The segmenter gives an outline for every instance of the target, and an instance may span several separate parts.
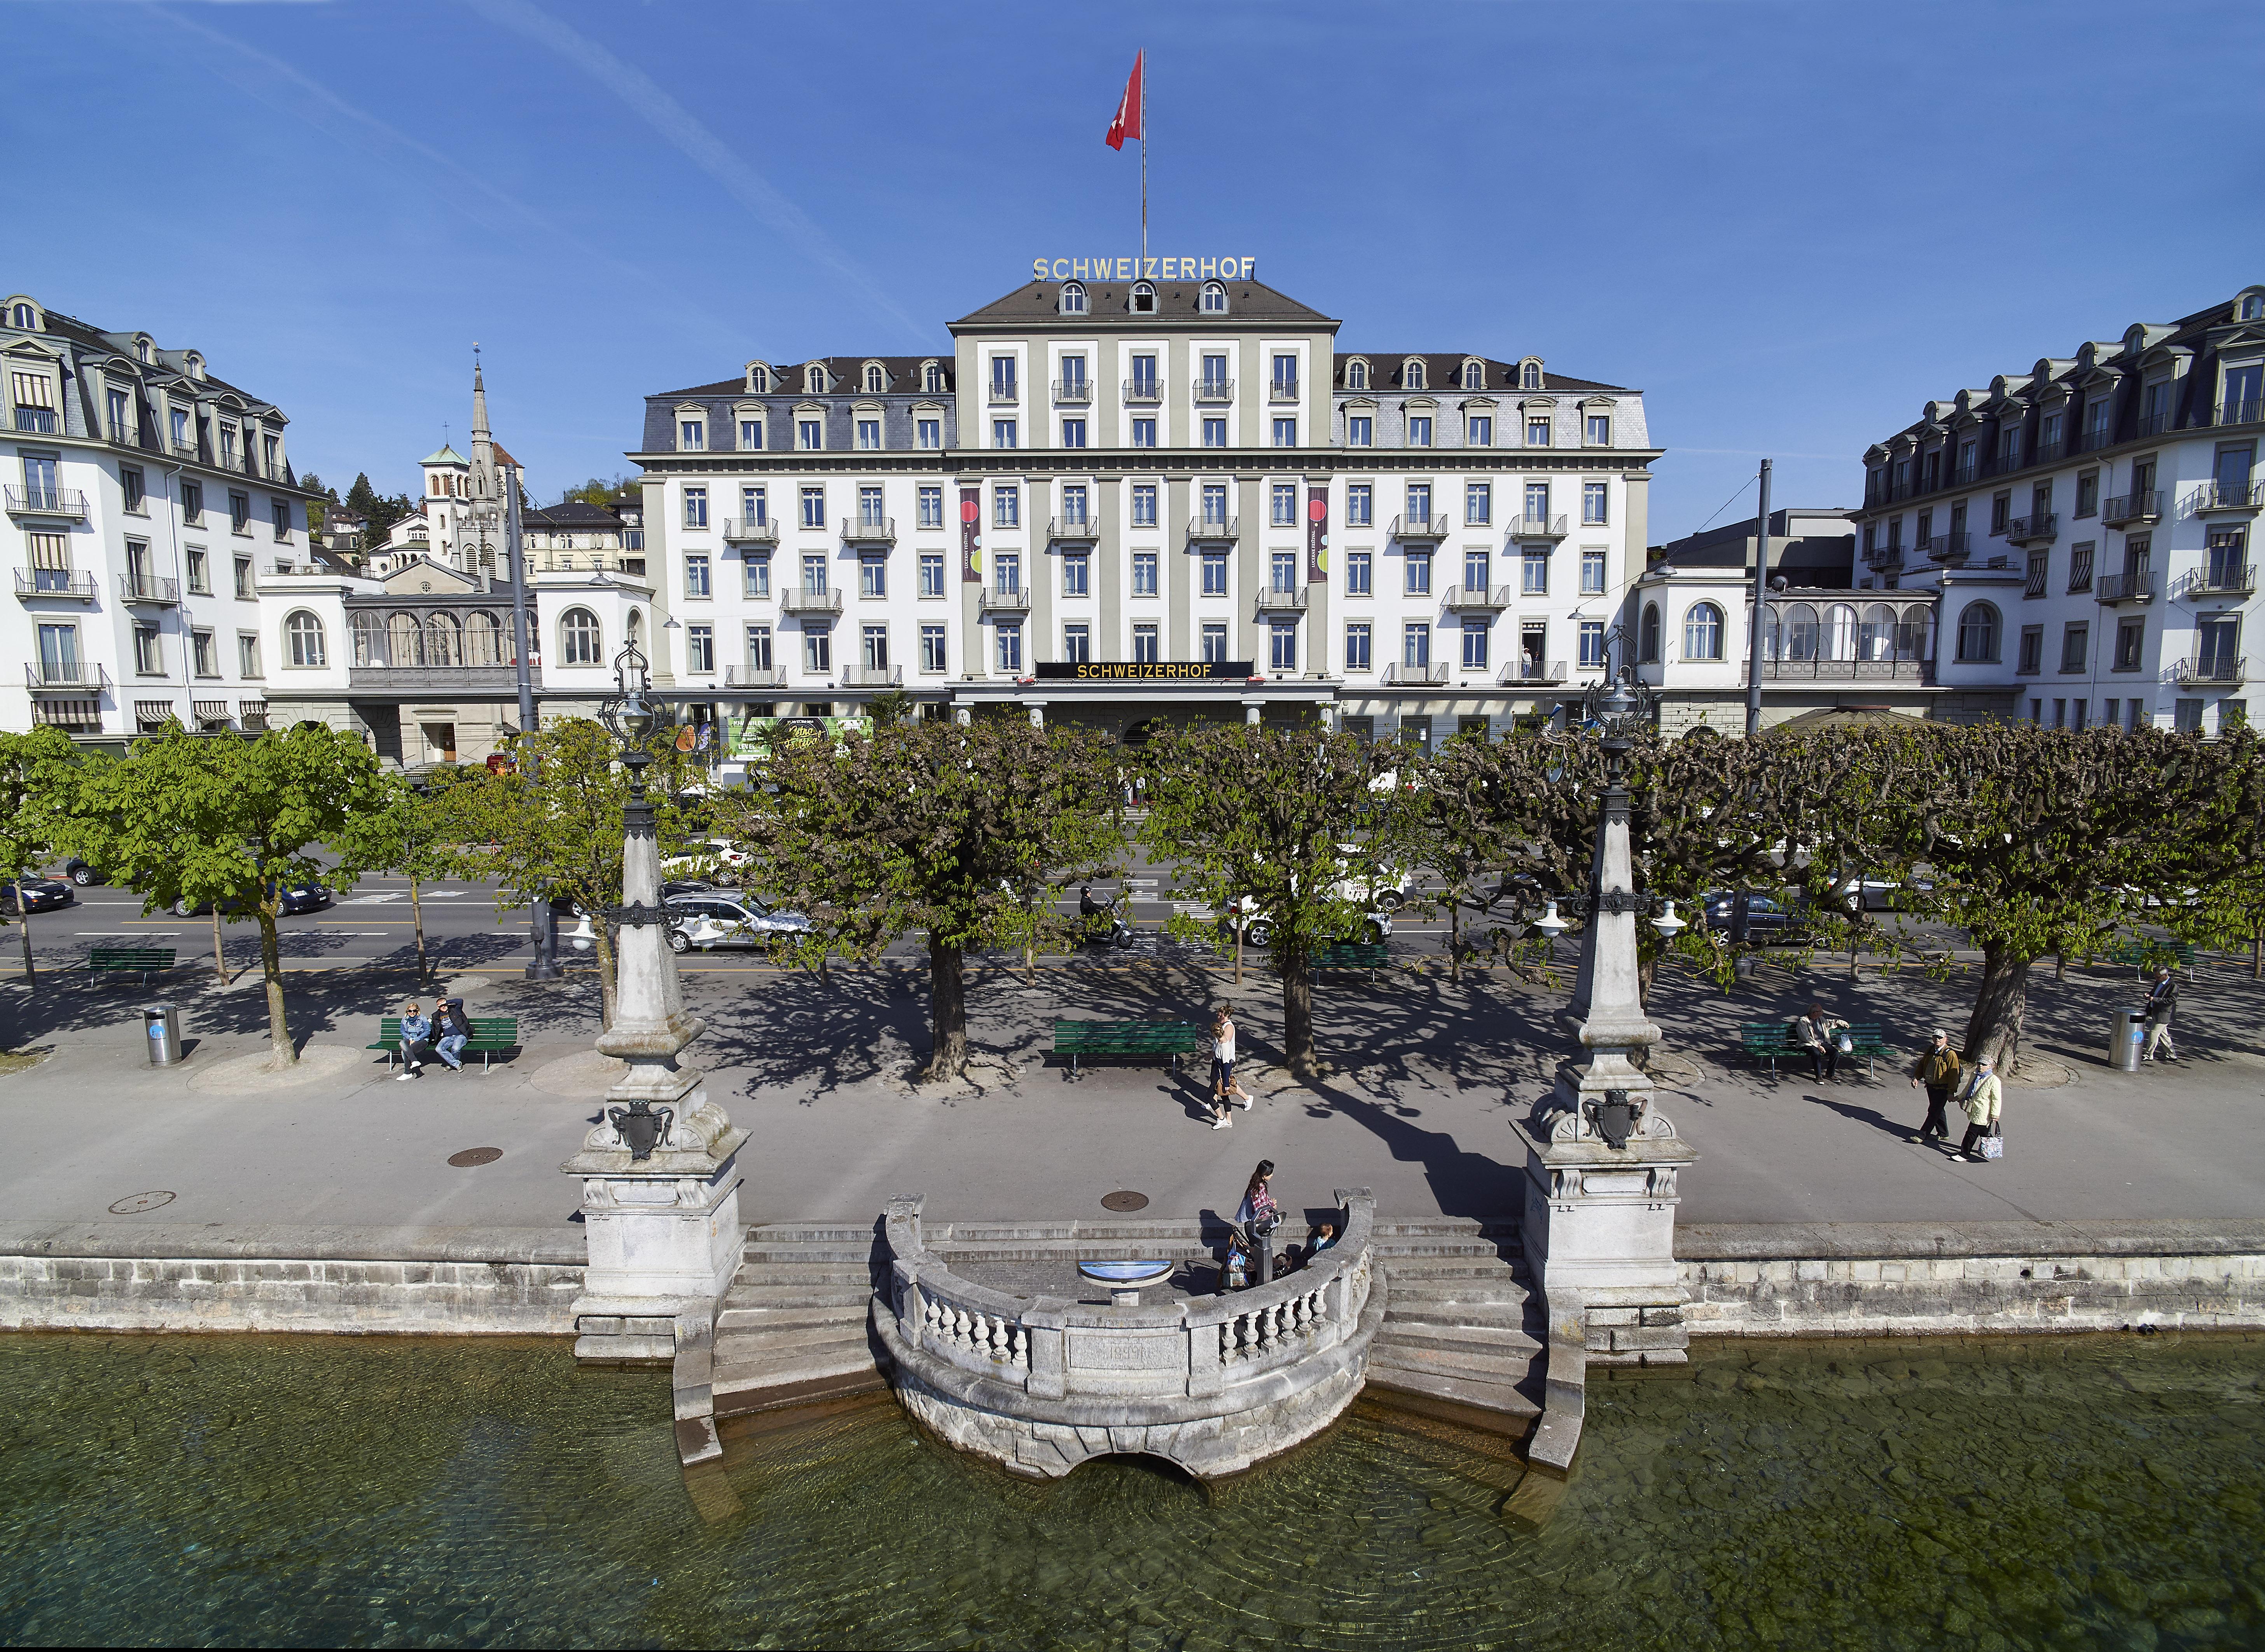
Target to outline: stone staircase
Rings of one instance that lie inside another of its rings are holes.
[[[1531,1299],[1515,1219],[1377,1219],[1373,1249],[1389,1293],[1384,1325],[1368,1355],[1366,1394],[1388,1408],[1479,1438],[1482,1448],[1503,1452],[1527,1436],[1542,1408],[1545,1327],[1539,1303]]]
[[[750,1229],[740,1267],[715,1321],[710,1383],[713,1415],[719,1419],[886,1388],[869,1335],[868,1316],[877,1278],[887,1263],[873,1226],[781,1222]]]

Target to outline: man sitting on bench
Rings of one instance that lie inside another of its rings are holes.
[[[436,1011],[434,1030],[438,1035],[433,1046],[435,1053],[454,1071],[462,1071],[461,1052],[472,1036],[472,1029],[459,997],[444,997],[439,1002]]]

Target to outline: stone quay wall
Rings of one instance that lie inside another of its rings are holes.
[[[1691,1335],[1792,1336],[2074,1332],[2139,1328],[2253,1328],[2265,1327],[2265,1221],[2135,1220],[2093,1223],[2049,1222],[1714,1225],[1686,1224],[1677,1234],[1678,1273],[1689,1299],[1682,1313]]]
[[[194,1226],[135,1222],[55,1223],[0,1221],[0,1329],[148,1332],[273,1332],[437,1335],[573,1334],[572,1303],[582,1286],[586,1249],[579,1229],[492,1227]]]

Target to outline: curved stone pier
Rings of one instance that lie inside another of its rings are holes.
[[[919,1198],[892,1200],[885,1218],[892,1273],[873,1299],[872,1322],[892,1366],[890,1378],[904,1407],[935,1433],[1020,1475],[1058,1478],[1094,1456],[1130,1453],[1156,1455],[1205,1480],[1236,1474],[1322,1431],[1362,1389],[1367,1350],[1384,1319],[1386,1284],[1373,1263],[1373,1197],[1360,1188],[1336,1191],[1345,1215],[1343,1240],[1311,1266],[1267,1285],[1225,1295],[1122,1308],[999,1292],[962,1277],[921,1242]]]

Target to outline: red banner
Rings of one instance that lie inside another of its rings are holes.
[[[980,582],[980,489],[974,487],[962,487],[960,491],[961,542],[963,556],[963,582]]]
[[[1126,140],[1142,138],[1142,96],[1141,88],[1144,52],[1136,54],[1136,60],[1118,106],[1104,139],[1111,149],[1120,149]]]

